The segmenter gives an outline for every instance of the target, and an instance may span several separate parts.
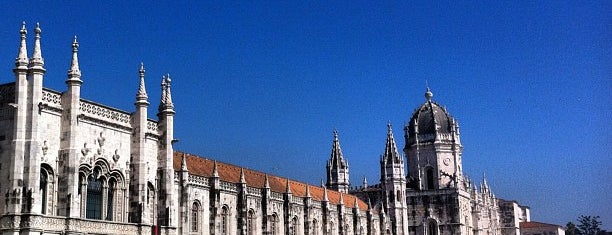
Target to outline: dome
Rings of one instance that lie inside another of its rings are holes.
[[[446,109],[442,107],[437,103],[432,100],[433,94],[428,88],[425,94],[427,101],[414,111],[410,119],[408,129],[408,137],[413,138],[418,130],[418,135],[440,134],[451,133],[453,122],[453,118],[447,113]]]

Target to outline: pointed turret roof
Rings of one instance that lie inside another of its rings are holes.
[[[332,168],[343,168],[348,167],[348,165],[345,160],[342,153],[338,136],[338,131],[334,129],[334,137],[333,142],[330,159],[328,163]]]
[[[33,52],[32,57],[30,60],[30,67],[43,70],[44,61],[42,57],[42,54],[40,42],[40,35],[42,31],[40,27],[39,23],[36,23],[35,34],[35,40]]]
[[[81,78],[81,72],[79,66],[78,56],[78,52],[79,44],[77,40],[77,36],[75,34],[74,39],[72,45],[72,57],[71,64],[70,68],[68,72],[68,78],[66,82],[69,83],[75,82],[80,83],[82,82],[80,78]]]
[[[26,24],[25,22],[22,22],[22,27],[20,31],[20,37],[21,37],[19,50],[18,55],[15,61],[16,68],[23,69],[27,69],[27,64],[28,66],[29,61],[27,57],[26,36],[27,35]]]
[[[398,152],[396,142],[395,142],[392,130],[392,125],[390,121],[387,123],[388,130],[385,149],[384,158],[387,163],[401,163],[402,159],[399,153]]]
[[[139,70],[139,88],[136,97],[137,104],[148,104],[148,96],[146,91],[145,80],[145,71],[144,64],[141,62]]]

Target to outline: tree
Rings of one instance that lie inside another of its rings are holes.
[[[578,224],[575,231],[575,235],[597,235],[601,233],[601,231],[600,227],[603,223],[598,219],[601,217],[597,216],[587,216],[581,215],[578,219]],[[570,225],[569,222],[568,225]]]
[[[578,235],[578,232],[576,226],[573,222],[568,222],[566,225],[565,230],[566,228],[565,234],[568,235]]]

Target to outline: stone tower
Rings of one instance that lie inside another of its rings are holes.
[[[327,172],[327,181],[326,186],[331,189],[346,193],[348,192],[350,184],[349,181],[349,167],[348,162],[344,159],[338,138],[338,134],[337,130],[334,130],[334,137],[330,159],[328,160],[326,168]]]
[[[433,101],[432,100],[433,94],[428,87],[425,95],[426,101],[420,107],[416,109],[411,117],[408,125],[404,127],[405,133],[405,146],[404,150],[408,161],[408,166],[409,184],[411,188],[423,190],[430,190],[448,188],[457,188],[458,180],[462,178],[462,162],[461,157],[462,151],[462,147],[459,136],[459,126],[454,118],[449,115],[444,107]]]
[[[385,200],[384,202],[391,221],[392,234],[408,234],[407,217],[407,207],[405,198],[406,188],[406,181],[404,161],[402,157],[398,152],[396,144],[393,135],[391,123],[389,121],[385,150],[384,154],[381,157],[381,183],[384,190]]]

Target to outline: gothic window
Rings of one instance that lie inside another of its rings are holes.
[[[276,235],[277,233],[277,228],[278,218],[276,214],[274,214],[270,216],[270,231],[270,235]]]
[[[256,234],[255,227],[255,214],[253,210],[252,209],[248,211],[247,218],[247,234],[252,235]]]
[[[359,229],[359,233],[360,235],[364,235],[365,233],[364,232],[364,228],[361,226]]]
[[[223,206],[221,212],[221,234],[223,235],[227,235],[229,234],[228,229],[229,211],[227,207],[225,206]]]
[[[115,179],[111,178],[108,183],[107,200],[107,211],[106,220],[113,220],[114,211],[113,211],[115,194],[116,188],[117,183]]]
[[[312,229],[313,233],[311,234],[316,235],[320,234],[317,232],[319,231],[318,228],[318,222],[315,218],[312,223]]]
[[[101,179],[98,179],[98,172],[96,169],[93,174],[88,177],[87,182],[87,191],[86,214],[86,218],[91,219],[102,219],[102,209],[103,203],[102,205],[103,196],[102,187],[103,183]]]
[[[330,234],[332,235],[336,234],[335,231],[336,229],[334,225],[334,222],[330,222]]]
[[[434,175],[433,170],[432,168],[428,168],[426,172],[427,176],[427,189],[434,189]]]
[[[199,209],[199,205],[198,202],[194,202],[192,206],[191,215],[191,231],[193,232],[197,232],[198,230]]]

